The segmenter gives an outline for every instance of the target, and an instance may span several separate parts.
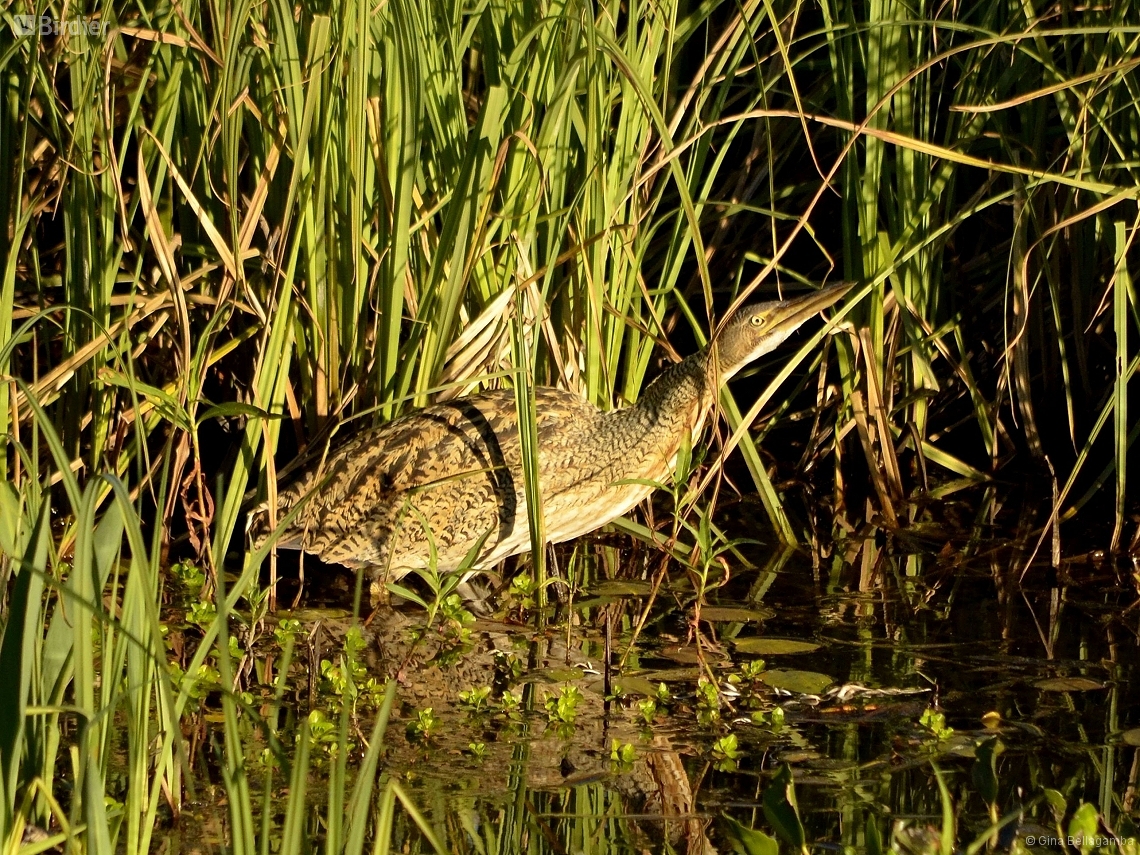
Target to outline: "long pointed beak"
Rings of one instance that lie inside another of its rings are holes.
[[[837,302],[853,289],[856,283],[852,282],[843,282],[820,290],[785,300],[773,313],[772,319],[766,328],[770,331],[783,331],[792,332],[814,315],[828,308]]]

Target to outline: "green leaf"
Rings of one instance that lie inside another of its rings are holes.
[[[177,397],[162,389],[106,367],[101,373],[99,379],[108,384],[126,389],[133,395],[142,397],[161,414],[180,428],[189,431],[191,426],[185,408]]]
[[[1068,836],[1083,855],[1087,855],[1093,847],[1093,842],[1097,836],[1099,821],[1099,816],[1096,806],[1090,803],[1082,802],[1073,815],[1068,826]]]
[[[307,718],[301,718],[296,744],[297,748],[291,772],[291,779],[285,806],[285,816],[282,828],[282,855],[296,855],[302,851],[306,840],[305,827],[306,805],[306,795],[309,778],[311,745],[310,722]]]
[[[874,815],[868,814],[865,825],[865,834],[864,838],[866,855],[883,855],[882,840],[878,823]]]
[[[393,582],[387,582],[386,587],[389,592],[420,606],[425,610],[429,610],[429,604],[421,597],[410,589]]]
[[[1077,692],[1101,690],[1105,688],[1105,683],[1088,678],[1076,676],[1078,677],[1060,677],[1043,679],[1034,683],[1034,687],[1042,691],[1059,692]]]
[[[761,676],[762,681],[771,687],[799,694],[820,694],[835,682],[830,676],[816,672],[787,669],[775,669],[764,672]]]
[[[998,786],[996,767],[997,756],[1003,751],[1004,747],[996,736],[982,741],[977,747],[975,753],[976,758],[972,771],[972,778],[975,786],[987,805],[993,806],[997,800]]]
[[[68,588],[75,594],[68,606],[76,620],[73,626],[73,669],[76,703],[89,717],[79,733],[80,755],[83,759],[75,792],[82,792],[82,814],[87,826],[87,846],[90,851],[112,852],[104,776],[106,756],[101,753],[104,721],[101,692],[103,675],[101,665],[105,660],[95,646],[107,617],[104,604],[97,550],[98,531],[94,522],[99,485],[92,481],[84,491],[76,519],[77,533],[72,570],[68,579]]]
[[[737,855],[778,855],[778,843],[776,839],[759,830],[749,828],[731,817],[727,816],[721,816],[721,828]]]
[[[748,608],[729,606],[703,606],[700,612],[701,619],[711,622],[758,622],[766,620],[774,616],[774,611],[761,608]]]
[[[9,602],[7,622],[0,640],[0,674],[4,675],[6,690],[0,693],[0,828],[11,828],[19,774],[26,709],[33,670],[34,651],[41,629],[40,609],[48,551],[48,505],[45,501],[32,538],[19,567]]]
[[[197,417],[196,424],[200,425],[211,419],[227,417],[244,416],[261,419],[283,419],[283,414],[270,413],[263,409],[249,404],[238,402],[228,402],[217,405],[211,406]]]
[[[604,580],[590,587],[589,592],[592,596],[605,597],[647,596],[653,592],[653,584],[647,580],[629,580],[615,579],[613,580]]]
[[[750,638],[739,638],[734,641],[735,648],[739,652],[766,656],[815,652],[821,645],[817,643],[792,639],[760,637],[752,637]],[[701,616],[704,617],[704,609]]]
[[[1055,821],[1059,823],[1064,816],[1067,810],[1067,804],[1064,795],[1055,789],[1045,788],[1043,792],[1044,797],[1050,808],[1054,816]]]
[[[796,803],[791,768],[785,764],[765,789],[762,798],[762,803],[765,817],[780,838],[800,850],[806,852],[805,831],[798,815],[798,808]]]
[[[20,512],[22,501],[14,486],[9,482],[0,482],[0,551],[7,555],[15,557],[20,549],[17,541],[20,530],[20,524],[22,517]]]
[[[930,763],[937,782],[942,811],[942,824],[940,832],[940,849],[941,855],[953,855],[956,832],[955,811],[952,797],[942,772],[936,764]]]

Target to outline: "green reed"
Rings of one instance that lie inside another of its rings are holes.
[[[913,491],[897,458],[905,451],[966,482],[983,480],[1016,449],[1073,472],[1073,452],[1040,433],[1035,401],[1058,384],[1070,447],[1091,441],[1083,410],[1106,403],[1089,379],[1093,340],[1086,332],[1102,303],[1089,287],[1128,257],[1132,231],[1120,216],[1135,199],[1129,154],[1136,135],[1126,94],[1134,49],[1124,10],[1090,11],[1065,31],[1031,31],[1021,9],[962,9],[951,19],[926,19],[900,3],[867,6],[746,4],[735,9],[554,4],[541,8],[353,4],[299,15],[281,3],[198,8],[192,32],[170,6],[131,12],[105,42],[67,44],[68,103],[39,68],[62,49],[30,37],[10,43],[7,123],[22,141],[6,143],[11,212],[0,313],[0,368],[31,379],[36,400],[50,408],[71,458],[150,484],[149,450],[163,440],[176,454],[172,482],[200,469],[201,451],[170,408],[246,420],[237,462],[226,471],[212,537],[215,557],[230,550],[247,489],[272,479],[281,420],[249,418],[263,412],[289,416],[303,441],[349,415],[386,418],[442,389],[458,392],[511,375],[513,318],[522,305],[536,381],[569,386],[604,407],[636,397],[675,309],[703,342],[709,306],[775,270],[789,277],[838,275],[871,283],[835,344],[842,399],[832,425],[848,440],[830,443],[838,464],[859,453],[886,517]],[[943,280],[957,234],[1014,210],[999,246],[978,257],[992,271],[1005,259],[1009,277],[957,278],[976,292],[961,300]],[[799,537],[755,443],[738,433],[749,470],[782,539]],[[983,343],[962,331],[969,314],[1000,304],[1008,317]],[[28,418],[27,402],[5,384],[0,415],[5,430]],[[838,245],[813,222],[831,191],[839,193]],[[1120,390],[1127,389],[1126,310],[1111,335],[1121,348]],[[954,412],[957,438],[930,421],[931,405]],[[983,378],[974,367],[979,345],[1001,350]],[[1064,277],[1054,259],[1079,238]],[[730,396],[722,404],[734,432],[742,419]],[[209,411],[209,404],[236,400],[250,410]],[[1128,446],[1118,417],[1116,471]],[[169,366],[132,374],[139,357]],[[48,200],[58,200],[62,216],[48,220]],[[1088,95],[1088,107],[1075,112],[1068,100]],[[758,228],[742,240],[732,224]],[[973,420],[955,417],[965,399]],[[40,121],[20,121],[29,105]]]

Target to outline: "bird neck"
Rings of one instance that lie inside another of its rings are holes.
[[[747,336],[733,333],[738,331],[730,329],[728,335],[721,336],[715,346],[711,344],[702,350],[699,355],[703,356],[710,387],[716,389],[722,386],[730,379],[759,356],[772,350],[786,335],[779,337],[771,336],[759,343]]]
[[[653,422],[671,422],[682,417],[686,420],[699,420],[699,416],[712,404],[715,388],[709,352],[705,349],[671,366],[649,384],[639,399],[636,408],[648,415]]]

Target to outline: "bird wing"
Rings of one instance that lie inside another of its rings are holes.
[[[522,459],[513,390],[499,390],[438,404],[356,434],[329,453],[324,461],[311,467],[278,496],[278,519],[303,499],[307,503],[280,537],[277,546],[304,549],[328,561],[352,566],[362,564],[409,568],[427,566],[430,556],[429,541],[434,544],[440,569],[457,566],[475,544],[483,540],[482,553],[507,555],[519,551],[528,536],[521,470]],[[579,438],[592,437],[600,412],[573,393],[540,387],[535,392],[541,479],[544,494],[554,496],[572,487],[595,467],[590,454],[583,460]]]
[[[440,568],[457,566],[475,544],[484,538],[484,551],[511,547],[519,532],[526,532],[521,471],[521,455],[513,391],[500,390],[435,405],[352,437],[283,494],[279,514],[311,492],[307,505],[284,535],[285,540],[334,563],[420,567],[428,565],[432,542]],[[580,423],[596,417],[597,410],[575,395],[550,388],[536,390],[539,445],[543,452],[543,469],[549,469],[546,448],[559,449],[555,463],[563,468],[570,458],[564,437]]]

